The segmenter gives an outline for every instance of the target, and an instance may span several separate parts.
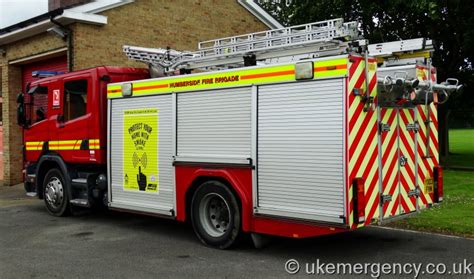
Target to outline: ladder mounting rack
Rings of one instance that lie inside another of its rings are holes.
[[[151,66],[162,68],[164,72],[170,72],[183,68],[188,69],[207,68],[226,68],[240,66],[243,62],[243,56],[249,54],[255,55],[257,60],[262,60],[306,54],[311,53],[314,57],[327,55],[328,52],[340,54],[348,51],[346,42],[360,38],[356,22],[345,23],[340,18],[289,27],[206,41],[198,43],[198,51],[190,52],[182,52],[174,50],[157,48],[146,48],[131,46],[124,46],[123,50],[130,59],[147,63]]]

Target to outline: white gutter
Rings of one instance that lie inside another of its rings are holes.
[[[10,43],[42,33],[55,26],[49,19],[33,24],[21,29],[15,30],[6,34],[0,35],[0,45],[4,45]],[[62,14],[55,17],[54,19],[63,25],[67,25],[76,22],[78,22],[96,25],[103,25],[107,24],[107,17],[101,15],[89,14],[73,12],[65,10]]]
[[[133,0],[97,0],[92,2],[74,7],[69,9],[70,11],[86,13],[98,13],[121,6],[127,4],[132,3],[135,1]]]
[[[280,23],[267,12],[252,0],[237,0],[239,4],[246,8],[247,10],[260,20],[271,29],[280,29],[285,27]]]

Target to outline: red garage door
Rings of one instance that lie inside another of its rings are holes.
[[[26,84],[33,81],[38,79],[32,77],[32,72],[40,70],[47,71],[52,71],[67,72],[67,60],[66,56],[61,56],[57,57],[48,59],[23,65],[22,68],[22,77],[23,89],[26,90]]]
[[[24,92],[26,92],[26,86],[28,83],[40,79],[38,78],[32,77],[32,72],[37,71],[48,71],[67,72],[67,60],[66,56],[60,56],[52,58],[31,63],[23,65],[22,68],[22,83]],[[48,95],[36,95],[33,102],[35,104],[29,109],[26,112],[28,118],[33,120],[36,114],[34,113],[40,108],[45,114],[47,113]],[[32,100],[28,94],[25,94],[25,102],[29,104]]]

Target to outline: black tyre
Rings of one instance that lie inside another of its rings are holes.
[[[214,248],[225,249],[231,247],[237,240],[240,234],[241,222],[239,205],[234,195],[223,183],[216,181],[208,181],[199,186],[192,198],[191,213],[191,219],[194,230],[199,239],[206,245]]]
[[[59,169],[54,168],[48,171],[45,177],[43,184],[44,195],[44,200],[47,210],[51,215],[56,216],[65,216],[70,213],[69,206],[68,188],[65,181],[64,177],[62,173]]]

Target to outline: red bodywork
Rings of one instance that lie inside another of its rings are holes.
[[[26,129],[24,129],[24,142],[43,142],[77,140],[100,139],[100,149],[95,150],[92,155],[90,150],[55,150],[63,159],[68,164],[106,164],[107,114],[107,100],[106,95],[108,83],[149,78],[148,71],[144,69],[117,67],[98,67],[42,79],[32,82],[29,87],[33,88],[36,86],[46,86],[48,91],[47,105],[45,119],[32,124]],[[67,122],[59,121],[58,116],[63,115],[64,101],[64,82],[86,78],[88,86],[87,91],[87,110],[85,115]],[[36,163],[45,150],[26,150],[25,154],[25,158],[26,163]],[[54,90],[59,90],[60,96],[60,105],[53,108],[53,100],[52,95]],[[31,116],[35,112],[30,112]],[[28,101],[28,95],[25,99]]]
[[[190,165],[178,165],[175,167],[176,179],[176,186],[177,220],[184,221],[188,218],[186,208],[191,205],[186,203],[186,195],[192,186],[194,181],[199,181],[200,178],[209,178],[218,179],[229,182],[241,202],[242,230],[245,232],[251,232],[275,235],[284,237],[301,238],[318,236],[347,231],[343,228],[331,227],[314,223],[300,222],[293,220],[277,219],[260,217],[253,214],[252,187],[252,169],[239,167],[216,167],[212,166],[206,167]]]
[[[101,147],[93,152],[89,149],[81,150],[54,150],[55,153],[59,154],[66,164],[86,165],[105,165],[107,161],[106,153],[107,147],[107,84],[112,83],[149,78],[148,71],[142,69],[111,67],[99,67],[46,78],[32,82],[29,87],[46,86],[48,91],[46,118],[31,125],[24,131],[24,142],[45,142],[99,139]],[[252,168],[226,166],[218,167],[212,166],[176,165],[175,169],[176,189],[176,220],[185,222],[188,218],[186,209],[190,207],[190,196],[197,181],[204,178],[210,178],[222,180],[229,184],[241,202],[242,224],[243,231],[260,233],[297,238],[301,238],[328,234],[345,231],[348,229],[334,227],[301,221],[279,219],[257,216],[253,214],[252,187]],[[85,115],[67,122],[60,121],[64,106],[64,83],[75,79],[88,79],[87,110]],[[41,155],[45,153],[44,149],[38,148],[38,150],[25,150],[25,160],[27,165],[37,163]],[[60,107],[53,107],[53,90],[60,90]],[[30,112],[30,116],[35,113]]]

